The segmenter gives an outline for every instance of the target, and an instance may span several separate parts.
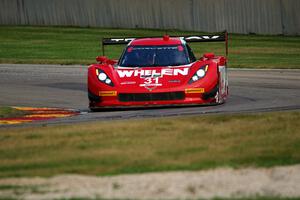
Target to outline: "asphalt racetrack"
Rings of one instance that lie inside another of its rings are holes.
[[[109,110],[98,112],[90,113],[88,107],[87,88],[86,84],[87,80],[87,66],[73,65],[58,65],[8,64],[0,64],[0,106],[19,106],[42,107],[55,107],[79,110],[82,114],[74,117],[57,119],[48,121],[38,122],[45,124],[68,123],[101,120],[124,119],[134,118],[188,115],[211,113],[233,113],[254,112],[269,111],[292,110],[300,109],[300,70],[269,70],[235,69],[229,69],[229,87],[230,95],[226,103],[222,105],[212,106],[193,106],[154,108],[149,109]]]

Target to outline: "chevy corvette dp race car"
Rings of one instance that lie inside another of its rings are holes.
[[[102,40],[103,54],[105,45],[122,44],[128,44],[119,60],[111,60],[104,56],[97,57],[98,64],[93,64],[88,67],[88,88],[89,106],[92,111],[101,108],[113,107],[169,105],[196,104],[220,104],[224,102],[228,94],[228,89],[227,70],[226,66],[227,60],[225,56],[216,56],[212,53],[205,53],[201,58],[197,60],[188,44],[190,42],[200,42],[225,41],[226,45],[226,56],[227,54],[227,32],[217,35],[210,35],[175,37],[171,37],[167,35],[162,37],[140,38],[106,38]]]

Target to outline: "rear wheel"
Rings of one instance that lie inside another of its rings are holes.
[[[224,103],[228,94],[228,82],[227,73],[227,69],[226,65],[222,66],[218,66],[218,92],[217,92],[215,97],[216,101],[216,103],[220,104]]]
[[[220,84],[218,84],[218,91],[216,93],[214,99],[215,97],[215,103],[217,104],[221,104],[220,99],[221,98],[220,94],[220,90],[219,87],[220,89]]]
[[[222,94],[220,90],[220,83],[218,89],[218,90],[215,97],[215,100],[217,104],[223,104],[225,101],[222,95],[220,94]]]

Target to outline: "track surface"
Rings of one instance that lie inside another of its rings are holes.
[[[249,70],[229,69],[229,79],[230,95],[228,100],[225,104],[217,106],[205,106],[182,107],[143,109],[115,110],[93,113],[88,113],[88,104],[86,88],[87,66],[71,65],[73,66],[47,65],[24,65],[0,64],[0,106],[20,106],[43,107],[55,107],[80,110],[85,114],[74,117],[43,122],[41,123],[67,123],[98,120],[123,119],[142,117],[151,117],[166,116],[187,115],[209,113],[229,113],[252,112],[300,109],[300,70]]]

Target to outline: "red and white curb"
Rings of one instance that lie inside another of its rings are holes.
[[[0,125],[20,124],[23,123],[37,121],[53,119],[74,116],[80,114],[78,111],[68,110],[69,109],[53,108],[43,108],[25,107],[12,107],[18,110],[26,111],[26,113],[28,113],[21,117],[5,118],[0,118]]]

